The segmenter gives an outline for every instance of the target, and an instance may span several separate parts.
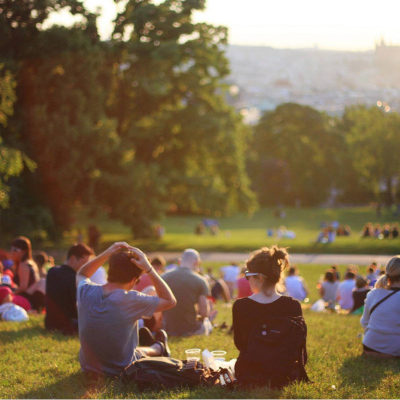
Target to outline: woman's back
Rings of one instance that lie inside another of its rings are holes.
[[[261,320],[268,317],[297,317],[302,316],[302,311],[300,303],[296,300],[287,296],[282,296],[277,300],[268,304],[259,303],[249,298],[238,299],[233,306],[233,323],[234,341],[236,346],[240,351],[246,348],[248,336],[255,325]]]
[[[337,290],[339,285],[338,281],[331,282],[327,281],[324,281],[321,286],[324,290],[324,295],[322,296],[323,300],[330,303],[334,303],[336,300]]]
[[[35,263],[31,260],[28,260],[24,262],[25,266],[29,269],[29,275],[28,284],[27,288],[28,288],[40,279],[40,277],[38,269]],[[24,268],[23,264],[22,264],[18,266],[14,279],[14,281],[19,287],[20,283],[20,279],[19,275],[21,268]]]

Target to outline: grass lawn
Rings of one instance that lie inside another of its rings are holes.
[[[229,252],[234,251],[251,251],[260,247],[278,243],[283,246],[289,246],[291,252],[306,253],[357,254],[399,254],[400,239],[361,239],[359,233],[367,222],[383,224],[399,221],[400,216],[394,216],[391,212],[384,210],[383,215],[378,218],[374,209],[370,207],[357,207],[338,209],[286,209],[287,216],[283,219],[276,219],[273,215],[273,209],[263,208],[251,217],[241,214],[230,217],[219,218],[220,233],[215,236],[208,233],[200,236],[194,234],[195,227],[203,218],[199,216],[171,216],[160,222],[166,227],[166,234],[162,240],[133,241],[130,230],[119,222],[110,220],[105,216],[99,217],[95,220],[86,219],[83,212],[77,213],[73,230],[65,234],[63,242],[55,247],[66,249],[76,240],[78,227],[85,233],[87,225],[91,223],[96,223],[102,232],[102,248],[115,241],[123,240],[132,243],[146,251],[180,251],[191,246],[201,251]],[[322,220],[328,223],[336,220],[341,224],[350,225],[352,232],[351,237],[338,237],[334,243],[328,244],[315,244]],[[266,232],[268,228],[275,229],[282,225],[295,232],[297,236],[295,239],[279,239],[275,237],[267,237]],[[54,245],[47,244],[46,248],[54,248]]]
[[[141,392],[132,384],[125,386],[117,381],[107,380],[88,380],[81,374],[78,360],[79,338],[47,333],[43,327],[43,316],[33,316],[27,323],[0,323],[0,345],[2,362],[0,366],[0,398],[7,398],[398,398],[400,391],[400,361],[386,361],[369,359],[361,356],[361,337],[362,329],[359,323],[359,316],[350,316],[338,314],[316,314],[306,309],[304,313],[308,328],[308,345],[309,361],[306,368],[313,384],[296,384],[279,391],[272,391],[267,388],[245,391],[226,391],[222,389],[210,389],[200,388],[193,390],[158,391],[152,390]],[[223,349],[227,351],[227,358],[236,358],[238,354],[231,336],[217,329],[209,337],[170,338],[170,345],[173,357],[184,358],[184,349],[195,347],[212,350]],[[313,302],[317,297],[315,283],[326,267],[314,265],[299,265],[301,272],[308,282],[311,290],[310,298]],[[231,308],[221,304],[217,304],[219,312],[215,323],[231,322]],[[217,270],[219,264],[205,264]]]

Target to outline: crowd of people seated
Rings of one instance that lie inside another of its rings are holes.
[[[386,223],[382,226],[378,223],[374,225],[371,223],[367,223],[364,227],[361,233],[361,237],[364,238],[390,239],[388,238],[394,239],[398,238],[400,230],[397,222],[392,224]]]
[[[251,254],[244,267],[233,263],[220,268],[220,277],[215,277],[213,271],[202,272],[200,254],[194,249],[186,249],[178,262],[168,265],[162,257],[155,257],[151,260],[140,250],[124,242],[115,243],[97,257],[92,248],[82,243],[75,244],[68,250],[65,263],[54,267],[47,255],[41,251],[33,256],[30,240],[20,236],[11,243],[10,260],[4,257],[6,266],[0,263],[1,282],[0,293],[0,304],[11,302],[28,310],[45,310],[45,327],[50,331],[57,331],[70,335],[78,334],[81,345],[79,359],[82,371],[104,374],[117,375],[129,364],[143,357],[171,356],[167,336],[209,335],[214,328],[213,321],[217,313],[213,305],[219,298],[229,304],[234,299],[232,332],[235,344],[240,352],[237,365],[239,373],[252,367],[247,350],[251,331],[261,319],[277,317],[302,319],[301,301],[307,302],[309,290],[297,267],[289,264],[287,250],[279,247],[263,248]],[[367,267],[368,277],[360,276],[358,266],[348,266],[341,283],[337,266],[332,266],[325,274],[318,286],[320,294],[328,309],[335,310],[337,306],[349,312],[362,314],[361,324],[365,329],[364,350],[367,355],[373,353],[400,357],[400,311],[397,306],[400,287],[400,257],[394,257],[382,272],[376,262]],[[108,274],[103,267],[108,262]]]

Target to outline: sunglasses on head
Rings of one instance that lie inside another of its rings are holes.
[[[249,280],[250,275],[251,276],[255,276],[260,275],[266,278],[267,278],[267,276],[261,273],[251,272],[247,270],[246,272],[245,270],[245,276],[246,280]]]
[[[19,248],[15,247],[11,247],[10,251],[12,252],[16,252],[23,251]]]

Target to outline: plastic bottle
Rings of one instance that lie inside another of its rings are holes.
[[[217,370],[218,368],[215,362],[215,360],[213,354],[207,349],[205,349],[202,353],[203,360],[206,367],[210,368],[214,370]]]

